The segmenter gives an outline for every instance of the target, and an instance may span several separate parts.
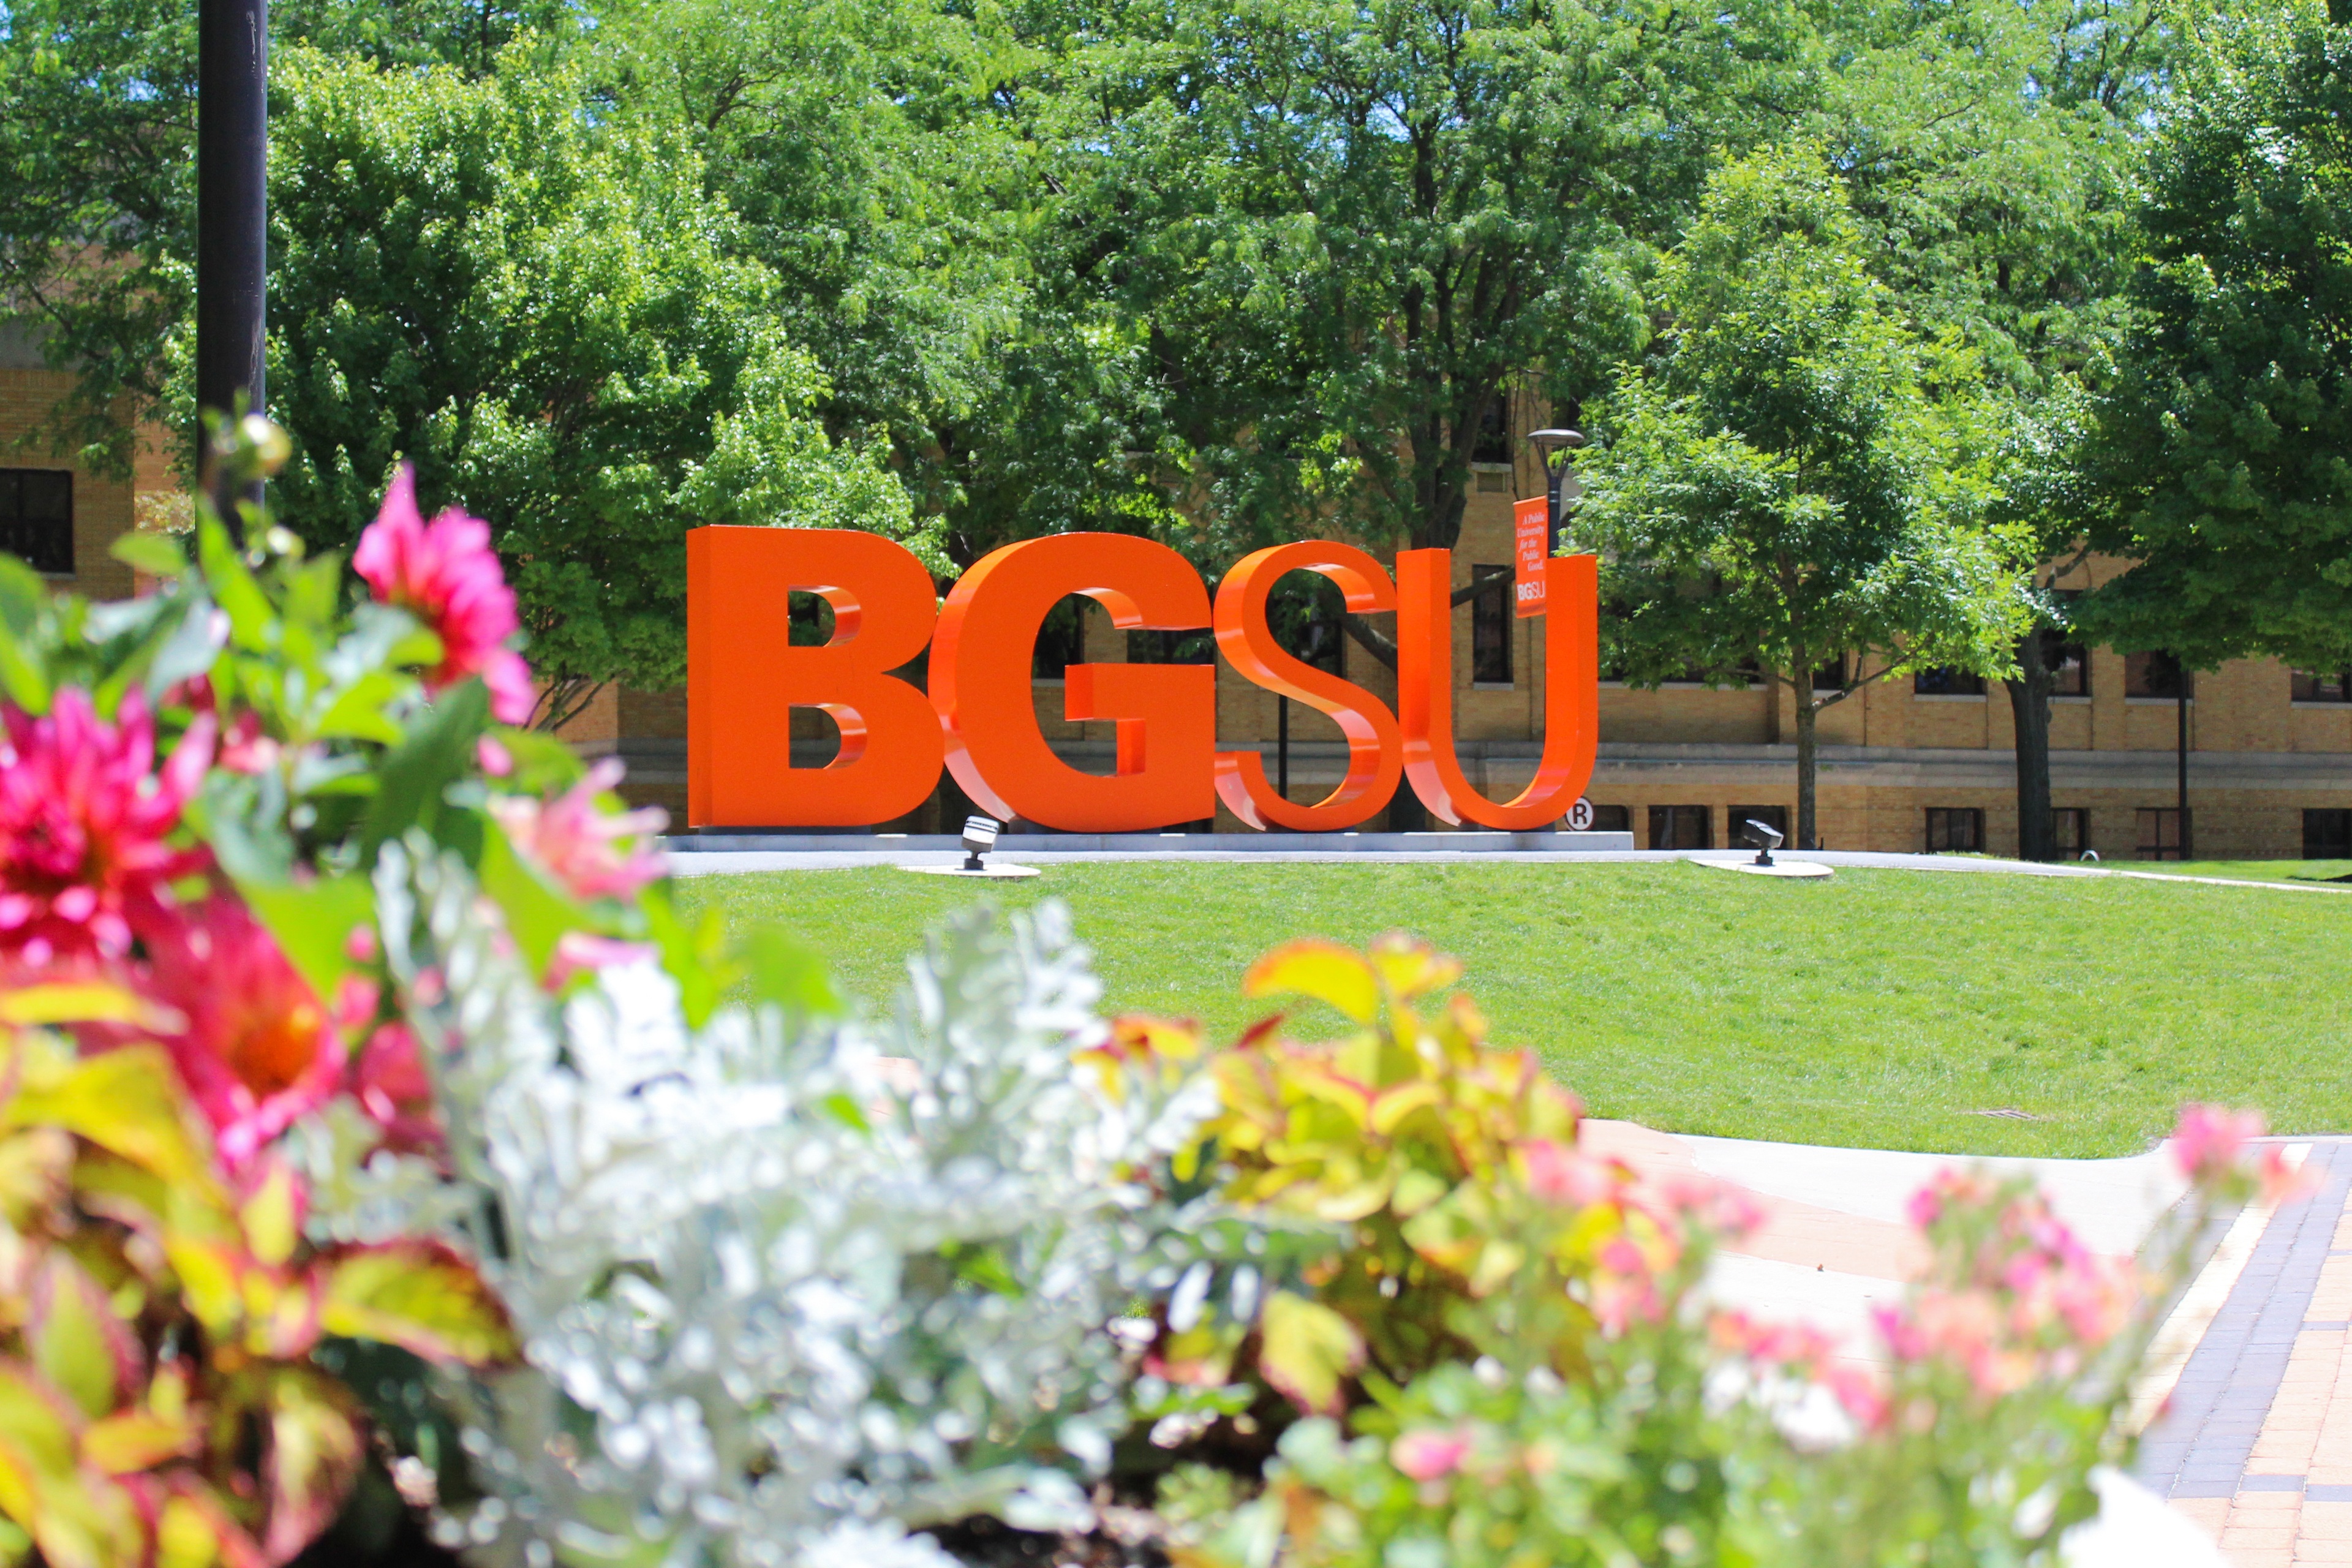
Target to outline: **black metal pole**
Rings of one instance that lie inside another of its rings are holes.
[[[199,19],[196,285],[196,397],[199,407],[228,414],[265,409],[264,350],[266,268],[267,69],[267,0],[201,0]],[[259,501],[257,483],[238,496],[216,489],[214,500],[233,531],[239,526],[233,503],[237,498]]]
[[[1543,455],[1548,486],[1548,555],[1559,555],[1562,523],[1561,489],[1569,461],[1567,449]]]
[[[1285,695],[1278,698],[1277,744],[1278,770],[1277,792],[1285,800],[1288,799],[1289,779],[1289,700]]]
[[[2191,837],[2188,779],[2189,674],[2184,667],[2178,671],[2176,704],[2177,715],[2177,801],[2179,859],[2185,862],[2191,858],[2190,844]]]

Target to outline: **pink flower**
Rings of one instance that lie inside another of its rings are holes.
[[[1400,1435],[1391,1444],[1391,1458],[1396,1468],[1416,1482],[1430,1482],[1458,1469],[1469,1450],[1472,1443],[1466,1432],[1419,1429]]]
[[[560,935],[549,963],[545,984],[551,991],[559,991],[576,975],[607,968],[659,959],[659,948],[652,943],[628,942],[575,930]]]
[[[477,740],[477,758],[482,772],[488,777],[503,778],[511,774],[514,769],[514,761],[509,749],[493,735],[484,734]]]
[[[350,1068],[349,1088],[361,1107],[385,1132],[388,1144],[405,1150],[437,1148],[443,1137],[434,1109],[432,1085],[414,1034],[404,1023],[394,1020],[377,1027]]]
[[[578,899],[625,898],[665,874],[661,855],[646,846],[625,847],[620,841],[661,831],[667,815],[657,807],[610,814],[600,808],[599,797],[619,781],[623,769],[617,759],[606,758],[593,766],[584,779],[559,797],[543,802],[522,796],[494,797],[488,806],[517,847],[548,870]]]
[[[192,911],[176,942],[157,944],[151,970],[152,994],[187,1018],[186,1031],[169,1043],[184,1080],[215,1129],[220,1152],[230,1169],[238,1169],[294,1121],[331,1097],[341,1079],[347,1053],[325,1005],[244,905],[229,896],[215,896]]]
[[[259,774],[276,765],[282,750],[276,741],[261,733],[258,716],[248,710],[238,716],[226,735],[219,758],[219,765],[230,772],[248,775]]]
[[[1546,1139],[1528,1139],[1517,1146],[1526,1170],[1527,1189],[1542,1202],[1570,1207],[1581,1207],[1612,1198],[1627,1176],[1623,1166],[1586,1155],[1576,1148]]]
[[[135,688],[122,699],[114,725],[100,721],[87,693],[69,688],[58,691],[49,715],[36,719],[12,707],[0,710],[6,734],[0,743],[0,952],[17,952],[37,967],[58,956],[126,955],[134,937],[169,925],[173,916],[169,882],[203,868],[208,858],[202,849],[174,849],[167,842],[211,760],[215,721],[199,715],[160,773],[154,771],[154,735],[144,700]]]
[[[2193,1181],[2219,1177],[2233,1167],[2245,1143],[2264,1134],[2267,1126],[2260,1111],[2233,1112],[2217,1106],[2191,1104],[2183,1107],[2172,1136],[2173,1153],[2179,1169]]]
[[[520,723],[528,720],[535,701],[528,665],[504,644],[519,628],[514,598],[490,545],[488,524],[455,508],[444,510],[427,525],[415,504],[414,468],[404,465],[392,481],[374,522],[362,533],[352,558],[353,571],[369,583],[376,600],[413,612],[440,638],[443,660],[426,679],[436,691],[478,675],[489,689],[492,713],[502,722]]]

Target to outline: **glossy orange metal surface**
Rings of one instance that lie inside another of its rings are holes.
[[[853,826],[887,821],[920,805],[937,784],[944,751],[938,719],[920,689],[887,674],[922,655],[935,623],[936,591],[921,562],[900,544],[865,531],[706,526],[688,532],[688,819],[693,826]],[[791,753],[791,710],[816,707],[831,715],[841,732],[840,752],[824,767],[793,767]],[[835,631],[824,647],[793,647],[789,636],[789,594],[818,593],[834,607]]]
[[[1397,553],[1399,716],[1406,778],[1431,814],[1452,826],[1466,821],[1497,830],[1524,831],[1548,826],[1567,812],[1589,784],[1598,750],[1597,558],[1590,555],[1549,558],[1544,562],[1545,629],[1545,740],[1536,775],[1520,794],[1504,804],[1489,801],[1470,785],[1461,768],[1454,744],[1453,710],[1452,569],[1449,550],[1418,550]]]
[[[1307,542],[1259,550],[1239,562],[1220,584],[1213,614],[1216,640],[1226,660],[1250,682],[1324,713],[1339,724],[1349,750],[1346,775],[1320,802],[1306,805],[1283,799],[1269,784],[1256,752],[1217,752],[1214,763],[1216,792],[1234,816],[1254,828],[1280,827],[1303,831],[1340,831],[1356,826],[1385,807],[1400,780],[1402,763],[1401,734],[1395,717],[1379,698],[1339,677],[1307,664],[1278,647],[1267,620],[1268,594],[1283,574],[1300,570],[1319,574],[1339,585],[1348,610],[1359,614],[1393,612],[1397,604],[1394,584],[1375,559],[1359,549],[1325,542]]]
[[[1002,820],[1021,819],[1075,832],[1142,831],[1213,816],[1214,668],[1207,665],[1072,665],[1066,670],[1065,713],[1071,721],[1109,721],[1117,725],[1117,773],[1097,776],[1072,767],[1055,755],[1039,729],[1033,700],[1032,665],[1036,637],[1047,612],[1066,595],[1086,595],[1105,606],[1118,628],[1196,629],[1211,624],[1210,599],[1197,572],[1176,551],[1128,534],[1073,533],[1020,542],[992,552],[962,574],[940,613],[930,666],[930,694],[946,733],[946,764],[969,797]]]

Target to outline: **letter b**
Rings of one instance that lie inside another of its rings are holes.
[[[695,826],[856,826],[888,821],[916,808],[934,789],[942,765],[943,742],[938,719],[923,691],[887,674],[923,653],[936,619],[935,590],[928,572],[911,552],[882,536],[860,531],[706,526],[688,532],[688,821]],[[795,707],[821,707],[840,731],[840,753],[824,767],[794,768],[791,754],[791,711]],[[833,637],[822,647],[793,647],[789,638],[789,595],[796,590],[822,595],[835,613]]]

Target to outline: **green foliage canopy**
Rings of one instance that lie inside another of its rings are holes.
[[[2305,3],[2221,24],[2189,68],[2188,87],[2164,116],[2151,151],[2140,221],[2147,254],[2131,287],[2137,315],[2112,393],[2101,405],[2095,470],[2108,503],[2092,536],[2098,547],[2138,561],[2091,601],[2098,629],[2123,648],[2167,647],[2194,668],[2263,653],[2323,669],[2352,661],[2352,259],[2345,249],[2352,193],[2352,37]]]
[[[1631,681],[1653,686],[1696,667],[1712,679],[1734,679],[1749,661],[1794,695],[1799,750],[1799,837],[1813,841],[1813,720],[1854,688],[1852,670],[1833,691],[1815,691],[1814,671],[1853,652],[1878,651],[1877,675],[1933,665],[2000,673],[2025,607],[2014,585],[2021,563],[2004,531],[1980,522],[1987,494],[1973,358],[1948,336],[1923,342],[1866,268],[1843,190],[1811,153],[1771,152],[1731,164],[1709,181],[1700,217],[1664,266],[1660,298],[1674,324],[1650,366],[1628,368],[1597,424],[1606,438],[1579,458],[1587,494],[1571,524],[1576,544],[1601,552],[1612,654]]]
[[[472,80],[449,68],[394,72],[295,49],[278,60],[273,191],[271,389],[298,449],[278,485],[281,518],[316,547],[347,545],[398,460],[417,463],[421,500],[460,504],[487,519],[514,581],[535,667],[556,685],[545,715],[558,715],[611,679],[657,689],[683,676],[684,530],[727,522],[873,528],[908,542],[944,569],[934,533],[916,527],[903,489],[865,452],[833,445],[807,411],[822,384],[808,357],[784,341],[771,273],[731,254],[728,214],[704,198],[698,159],[673,140],[591,121],[574,73],[505,71]]]

